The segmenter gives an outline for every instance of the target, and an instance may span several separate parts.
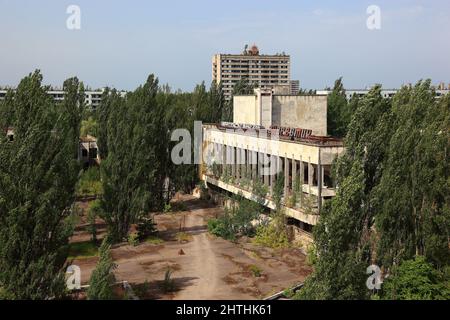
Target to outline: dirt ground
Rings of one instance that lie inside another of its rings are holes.
[[[143,243],[135,247],[125,244],[113,247],[112,254],[114,261],[118,266],[114,273],[118,281],[125,280],[137,288],[147,281],[147,293],[144,298],[153,299],[182,299],[197,300],[220,299],[260,299],[303,281],[312,270],[306,263],[306,258],[298,249],[292,248],[280,251],[264,248],[254,245],[248,239],[242,239],[236,243],[212,236],[207,231],[206,224],[208,219],[224,212],[222,208],[212,206],[189,195],[178,195],[178,200],[185,203],[187,211],[162,214],[155,214],[154,218],[159,230],[159,237],[164,241],[160,244]],[[82,284],[86,285],[98,259],[98,257],[73,260],[73,264],[78,265],[81,269]],[[172,276],[176,290],[165,295],[160,288],[167,268],[173,270]],[[84,229],[84,220],[80,225],[70,242],[89,241],[89,235]],[[251,270],[256,267],[262,273],[257,278]],[[105,226],[99,221],[100,235],[105,232]],[[182,241],[177,236],[180,232],[183,234]]]

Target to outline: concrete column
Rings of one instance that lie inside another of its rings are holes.
[[[284,161],[284,194],[285,200],[288,196],[289,192],[289,176],[290,172],[289,167],[289,160],[285,154]]]
[[[241,173],[240,172],[240,167],[241,167],[240,163],[241,159],[240,160],[241,153],[241,149],[237,147],[236,148],[236,155],[234,167],[234,172],[236,180],[236,182],[238,182],[240,178]]]
[[[236,176],[236,154],[235,147],[233,146],[231,146],[231,175],[234,179]]]
[[[301,193],[300,192],[299,203],[301,207],[303,204],[303,192],[304,174],[304,163],[302,159],[302,156],[300,156],[299,168],[300,174],[300,184],[299,188]]]
[[[308,193],[311,194],[311,188],[313,184],[313,178],[314,170],[313,166],[310,161],[310,157],[308,160]]]
[[[293,157],[292,162],[292,166],[291,183],[291,189],[293,193],[295,185],[297,178],[297,168],[296,161]]]
[[[319,147],[318,158],[318,165],[317,172],[318,178],[317,176],[318,186],[318,213],[320,214],[321,209],[322,205],[322,195],[323,177],[323,168],[321,164],[321,156],[320,149]]]
[[[258,152],[256,153],[257,161],[256,178],[258,179],[258,183],[259,182],[263,181],[262,174],[262,162],[261,157],[262,153]]]
[[[270,170],[267,170],[267,164],[265,164],[264,168],[265,168],[264,172],[267,174],[264,175],[264,184],[270,188],[270,175],[266,173],[270,173],[271,172],[267,172]],[[269,155],[267,154],[263,154],[264,160],[266,161],[268,160],[266,160]]]
[[[226,166],[226,148],[224,144],[222,144],[220,149],[221,155],[221,161],[222,159],[221,167],[221,171],[222,175],[224,174]]]
[[[248,148],[245,150],[246,158],[246,179],[247,177],[250,181],[251,179],[251,152]]]
[[[251,173],[252,181],[258,179],[258,170],[257,163],[258,165],[257,153],[256,151],[251,151]]]
[[[275,187],[278,169],[278,159],[276,156],[272,155],[270,157],[271,167],[269,179],[269,184],[270,194],[273,195],[274,187]]]

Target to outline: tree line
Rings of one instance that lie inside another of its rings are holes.
[[[336,197],[326,203],[321,213],[320,221],[313,230],[315,245],[311,253],[314,258],[314,272],[307,280],[298,297],[304,299],[362,299],[371,298],[394,299],[450,299],[450,253],[449,249],[450,229],[450,163],[449,159],[450,133],[450,94],[437,99],[430,81],[420,81],[413,87],[405,86],[391,99],[381,96],[381,86],[377,85],[363,98],[354,97],[348,104],[345,100],[345,91],[339,78],[329,101],[333,106],[331,115],[335,119],[330,124],[336,132],[345,133],[344,143],[347,151],[333,164],[333,175],[338,188]],[[372,264],[378,265],[387,277],[380,290],[370,291],[365,284],[367,279],[366,268]]]
[[[131,224],[139,223],[151,210],[160,210],[170,199],[170,194],[164,194],[164,190],[191,190],[198,181],[197,167],[193,164],[175,166],[170,159],[170,151],[175,142],[169,140],[172,129],[181,128],[193,129],[193,121],[214,122],[231,119],[230,103],[224,100],[221,86],[213,83],[208,90],[204,83],[198,84],[192,93],[172,92],[167,85],[160,85],[156,77],[151,74],[143,85],[123,96],[114,89],[106,89],[101,103],[97,111],[87,111],[84,100],[84,86],[76,77],[64,81],[65,96],[63,102],[56,102],[47,95],[48,87],[42,84],[42,74],[37,70],[21,80],[16,90],[9,90],[4,100],[0,102],[0,128],[3,133],[0,138],[0,296],[13,299],[37,299],[60,298],[65,294],[64,272],[66,263],[68,241],[73,232],[75,224],[75,186],[83,171],[77,160],[79,138],[82,122],[89,122],[89,128],[84,133],[95,128],[101,157],[100,174],[103,191],[97,211],[108,225],[107,243],[111,244],[126,240]],[[6,131],[11,126],[14,130],[14,142],[7,140]],[[103,256],[108,257],[106,243],[103,247]]]

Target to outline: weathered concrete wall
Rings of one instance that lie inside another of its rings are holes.
[[[259,108],[257,108],[256,97],[255,95],[250,95],[246,96],[233,96],[233,123],[248,124],[259,125],[260,123]]]
[[[327,134],[327,96],[305,96],[283,95],[273,95],[272,114],[272,124],[278,126],[311,129],[313,134],[313,135],[326,136]]]

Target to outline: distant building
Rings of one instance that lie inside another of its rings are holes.
[[[244,78],[248,79],[251,82],[256,84],[258,88],[266,89],[271,88],[276,85],[281,85],[290,87],[290,56],[283,53],[274,55],[261,55],[257,46],[253,45],[249,50],[247,46],[242,54],[215,54],[212,59],[212,80],[222,84],[224,94],[227,101],[231,98],[234,86],[236,82]]]
[[[96,91],[89,90],[85,91],[85,100],[86,106],[87,106],[93,110],[97,110],[96,109],[99,105],[101,101],[103,92],[104,92],[104,88],[100,90],[94,90]],[[64,99],[64,91],[62,90],[53,90],[53,89],[46,92],[52,97],[54,101],[63,101]],[[4,99],[6,95],[7,91],[7,90],[0,89],[0,100]],[[120,92],[122,96],[126,93],[124,92]]]
[[[290,90],[291,94],[296,95],[299,93],[300,89],[300,85],[299,80],[291,80],[290,83]]]
[[[361,97],[365,96],[370,90],[371,89],[349,89],[344,93],[346,93],[346,97],[349,101],[353,95],[355,95]],[[440,85],[436,87],[436,96],[439,97],[444,95],[450,93],[450,83],[446,89],[444,84],[440,84]],[[381,95],[385,98],[391,98],[401,89],[382,89],[381,91]],[[326,95],[330,94],[333,90],[319,90],[315,92],[320,95]]]
[[[99,151],[98,153],[97,139],[92,136],[88,135],[80,138],[78,155],[78,159],[84,167],[88,167],[94,165],[98,165],[100,162]]]

